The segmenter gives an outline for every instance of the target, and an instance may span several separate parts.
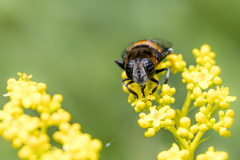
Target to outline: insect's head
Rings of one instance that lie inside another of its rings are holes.
[[[154,76],[155,72],[155,67],[153,62],[152,61],[152,60],[145,58],[136,58],[138,59],[131,60],[127,63],[126,68],[126,73],[129,79],[130,79],[137,83],[141,86],[144,86],[147,82],[150,79]]]

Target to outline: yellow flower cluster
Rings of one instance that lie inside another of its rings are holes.
[[[97,139],[92,139],[90,135],[86,133],[83,134],[80,130],[81,128],[80,124],[76,123],[72,124],[74,125],[69,125],[71,124],[64,122],[66,123],[61,123],[59,126],[59,131],[55,132],[53,135],[53,139],[63,145],[63,151],[65,151],[65,153],[69,153],[71,159],[91,159],[93,160],[98,159],[99,155],[100,154],[95,154],[97,153],[101,150],[102,146],[100,141]]]
[[[182,72],[186,66],[186,62],[183,60],[182,55],[183,54],[171,54],[166,57],[167,61],[163,62],[160,63],[157,67],[157,69],[160,69],[168,67],[171,68],[171,72],[174,74],[178,72]],[[162,73],[158,73],[158,76],[165,74],[164,72],[160,72]]]
[[[138,121],[139,126],[143,128],[148,128],[148,130],[143,134],[147,137],[151,137],[155,135],[155,131],[156,132],[160,130],[160,128],[164,127],[163,128],[172,126],[176,123],[172,120],[175,116],[175,110],[171,109],[169,105],[168,107],[167,105],[159,109],[156,109],[156,106],[150,107],[150,112],[151,113],[147,114],[143,112],[139,114],[140,119]]]
[[[140,109],[145,107],[149,111],[149,115],[143,112],[139,114],[140,119],[138,121],[139,126],[143,128],[148,128],[144,135],[147,137],[151,137],[155,135],[155,132],[157,132],[162,128],[173,126],[175,123],[173,119],[174,119],[175,115],[175,110],[170,107],[171,104],[176,100],[172,97],[175,92],[175,88],[171,88],[166,84],[164,84],[162,88],[162,92],[160,95],[158,99],[159,104],[158,107],[154,106],[152,106],[151,100],[155,99],[155,97],[153,96],[149,96],[144,99],[136,100],[137,102],[135,108]],[[135,106],[135,103],[131,104]],[[147,101],[147,102],[144,101],[148,100]]]
[[[231,134],[231,132],[226,129],[229,128],[232,126],[234,120],[233,117],[235,114],[233,110],[229,109],[225,112],[227,113],[225,115],[224,111],[220,110],[219,113],[219,122],[215,124],[214,124],[213,128],[217,133],[218,131],[220,135],[224,137],[229,137]]]
[[[222,80],[219,76],[219,75],[221,71],[219,66],[215,66],[215,61],[213,58],[215,57],[215,53],[213,52],[211,52],[211,50],[210,46],[206,45],[203,45],[200,50],[196,49],[193,50],[193,53],[196,59],[197,65],[196,67],[192,65],[191,64],[187,70],[186,68],[182,74],[183,79],[183,83],[187,83],[187,89],[189,90],[193,90],[194,87],[198,86],[203,89],[205,89],[209,88],[213,85],[221,85],[222,81]]]
[[[75,160],[80,159],[97,160],[99,156],[99,152],[101,149],[102,145],[100,141],[96,139],[92,139],[90,135],[82,133],[80,125],[76,123],[72,125],[68,124],[71,118],[71,114],[61,108],[61,104],[63,97],[59,94],[57,94],[52,97],[48,94],[46,92],[47,87],[45,83],[37,83],[30,80],[32,76],[28,76],[25,74],[17,73],[21,77],[17,80],[11,77],[7,82],[7,87],[8,93],[3,96],[9,96],[10,101],[4,105],[3,110],[0,110],[0,132],[3,138],[12,142],[12,146],[15,148],[20,148],[18,154],[19,158],[24,159],[38,160],[39,159],[45,160],[46,159],[54,159]],[[58,126],[60,131],[54,134],[54,139],[62,144],[63,144],[63,149],[55,149],[51,151],[49,150],[53,148],[49,142],[49,138],[47,134],[47,128],[53,126],[53,125]],[[32,117],[24,113],[24,109],[28,109],[28,108],[39,111],[40,117]]]
[[[196,101],[194,102],[194,106],[200,106],[199,111],[195,116],[196,121],[198,122],[199,130],[204,132],[205,131],[209,129],[213,128],[223,136],[227,137],[230,136],[230,131],[227,131],[226,127],[227,128],[231,127],[233,122],[234,111],[230,109],[227,108],[231,107],[229,103],[236,100],[236,96],[228,96],[229,92],[229,90],[227,87],[225,88],[222,87],[221,90],[217,85],[217,90],[211,89],[210,88],[208,92],[202,92],[200,87],[195,87],[193,90],[191,97],[191,98]],[[219,112],[219,122],[216,123],[216,119],[212,117],[214,113],[215,113],[217,109],[221,109]],[[225,112],[227,113],[223,119],[224,111],[225,109],[229,109]]]
[[[202,137],[207,130],[213,129],[224,137],[229,137],[232,133],[227,129],[231,127],[234,121],[234,110],[229,109],[230,105],[229,103],[236,100],[236,96],[229,96],[229,87],[219,87],[223,80],[218,76],[221,72],[220,67],[215,65],[215,54],[208,45],[203,45],[200,50],[194,48],[193,53],[196,59],[197,66],[190,65],[188,68],[185,68],[186,64],[182,59],[182,55],[171,54],[166,57],[167,61],[162,62],[158,65],[157,69],[169,67],[172,73],[182,72],[182,82],[187,84],[186,85],[188,92],[186,99],[182,107],[182,110],[175,110],[169,106],[175,102],[175,100],[173,96],[177,90],[166,84],[162,85],[162,90],[159,85],[157,90],[153,95],[149,95],[150,91],[157,85],[149,81],[145,90],[146,98],[135,99],[134,95],[130,94],[127,101],[133,105],[136,112],[141,112],[139,115],[140,119],[138,121],[139,126],[148,130],[143,134],[147,137],[151,137],[162,128],[169,130],[175,137],[175,138],[179,143],[183,151],[179,151],[178,145],[174,144],[170,150],[159,153],[158,158],[159,160],[168,159],[193,159],[195,150],[202,140]],[[191,119],[187,116],[192,99],[195,107],[199,107],[199,111],[195,115],[196,124],[191,124]],[[220,155],[212,149],[209,150],[206,154],[198,156],[198,160],[205,159],[203,160],[212,159],[207,156],[211,155],[210,157],[217,157]],[[132,89],[139,95],[141,95],[141,90],[138,84],[134,83],[129,87]],[[218,111],[219,117],[218,119],[213,117]],[[121,78],[126,78],[126,74],[124,71]],[[158,79],[157,77],[165,73],[160,73],[153,78]],[[216,89],[208,89],[216,84]],[[157,106],[153,105],[153,100],[159,104]],[[221,152],[222,157],[226,157],[225,152]],[[129,93],[126,88],[123,89]],[[160,94],[156,93],[160,90]]]
[[[206,44],[201,46],[200,50],[196,48],[192,51],[194,56],[195,56],[197,64],[206,68],[209,69],[213,66],[215,65],[215,61],[214,59],[216,55],[215,53],[211,51],[211,49],[209,45]]]
[[[179,146],[178,148],[177,144],[173,143],[171,148],[167,151],[160,152],[157,156],[157,159],[160,160],[186,160],[188,159],[190,154],[188,150],[184,149],[183,150],[179,150]]]
[[[217,151],[215,152],[213,147],[211,147],[213,146],[209,147],[205,154],[201,154],[197,156],[196,160],[226,160],[228,159],[228,155],[227,152],[221,151]]]

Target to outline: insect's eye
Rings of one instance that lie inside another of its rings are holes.
[[[142,59],[143,65],[144,68],[146,73],[147,73],[149,79],[150,79],[154,76],[155,72],[155,67],[153,62],[151,61],[153,60],[148,59],[144,58],[146,59]]]
[[[133,73],[134,61],[135,60],[132,60],[128,62],[126,66],[126,72],[127,76],[130,80],[134,79],[132,77]]]

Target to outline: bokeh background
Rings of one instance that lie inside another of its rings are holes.
[[[6,82],[9,77],[18,78],[17,72],[23,72],[33,75],[32,81],[45,82],[48,86],[47,92],[52,95],[58,93],[64,96],[63,108],[71,113],[72,117],[71,123],[78,122],[82,125],[82,130],[101,140],[103,145],[112,141],[110,147],[103,147],[100,160],[151,160],[156,159],[157,154],[161,151],[169,149],[175,140],[170,132],[162,130],[153,137],[148,139],[143,136],[144,130],[137,125],[138,116],[127,101],[128,94],[124,93],[120,82],[122,70],[114,63],[114,59],[120,59],[120,54],[129,42],[141,39],[157,37],[170,40],[173,44],[174,52],[183,54],[186,64],[195,64],[195,60],[191,52],[193,48],[199,48],[203,44],[209,44],[217,55],[216,62],[221,68],[221,76],[224,86],[230,87],[230,95],[240,96],[239,74],[240,60],[239,48],[240,36],[240,1],[231,1],[217,2],[204,0],[200,1],[156,0],[143,1],[131,0],[113,1],[109,0],[53,1],[44,0],[34,1],[0,0],[0,95],[6,93]],[[205,152],[209,146],[214,146],[216,150],[228,151],[230,160],[239,160],[240,135],[239,122],[239,110],[238,100],[232,103],[231,107],[236,113],[234,125],[230,128],[232,135],[228,138],[222,137],[214,131],[208,131],[204,138],[210,137],[208,141],[201,143],[197,149],[196,155]],[[187,92],[179,74],[174,75],[170,74],[169,84],[177,88],[176,101],[173,107],[177,108],[181,106]],[[10,143],[0,138],[0,159],[9,160],[17,160],[17,150],[13,149]],[[1,108],[9,99],[0,97]],[[50,134],[57,128],[51,128],[48,133]],[[160,81],[165,79],[161,77]]]

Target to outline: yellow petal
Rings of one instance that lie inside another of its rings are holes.
[[[147,98],[145,99],[154,100],[155,98],[155,96],[151,95],[149,95],[145,97]]]
[[[202,81],[198,83],[201,88],[203,89],[207,89],[208,88],[208,84],[207,81]]]
[[[237,97],[235,96],[228,96],[224,99],[228,102],[235,101]]]
[[[159,119],[155,119],[154,121],[153,119],[153,126],[155,127],[159,127],[160,123],[160,120]]]

